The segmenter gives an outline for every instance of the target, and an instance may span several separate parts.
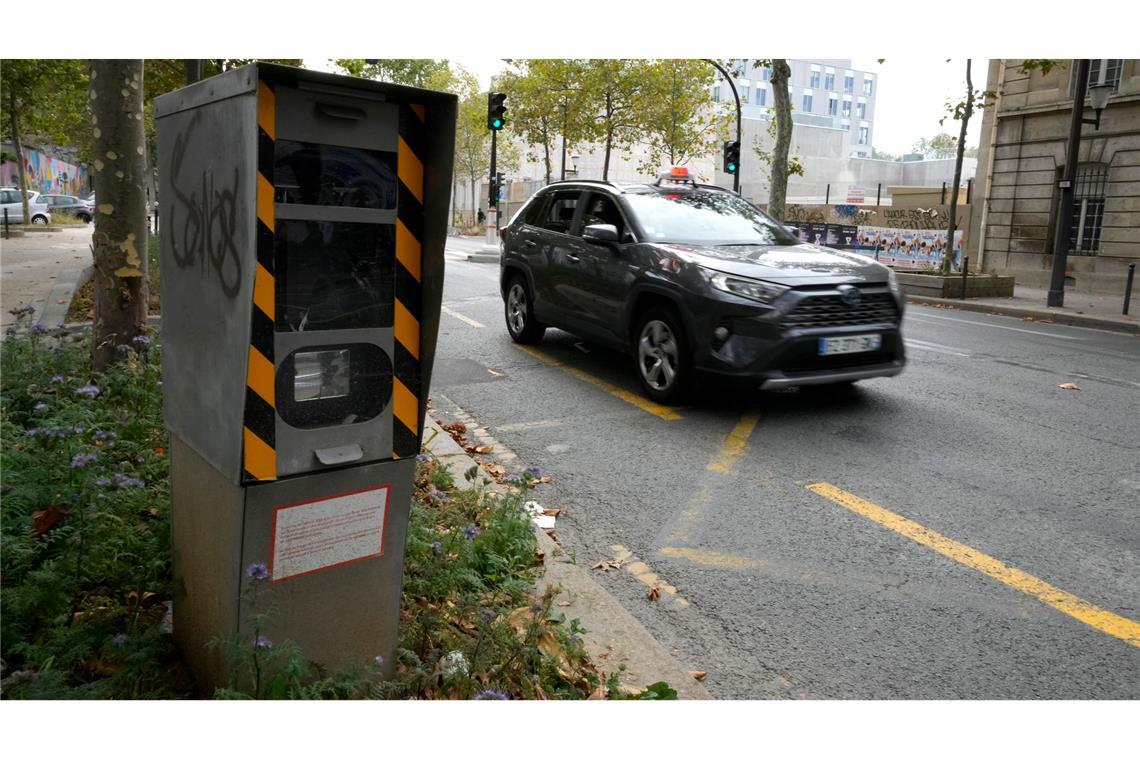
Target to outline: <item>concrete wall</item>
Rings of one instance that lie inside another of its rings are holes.
[[[1045,75],[1035,71],[1028,75],[1017,72],[1022,61],[1008,58],[990,70],[990,88],[1003,78],[1002,94],[995,113],[996,137],[992,151],[986,146],[985,222],[980,234],[984,267],[989,271],[1014,275],[1020,284],[1032,287],[1048,287],[1052,263],[1052,248],[1059,194],[1056,184],[1064,164],[1071,112],[1068,66],[1062,66]],[[1069,287],[1081,292],[1122,293],[1127,264],[1140,258],[1140,60],[1124,60],[1119,87],[1103,113],[1099,131],[1087,124],[1083,130],[1078,160],[1108,165],[1104,215],[1099,249],[1095,256],[1067,256]]]

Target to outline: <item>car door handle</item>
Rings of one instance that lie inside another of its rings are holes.
[[[567,254],[566,256],[567,260],[571,262],[576,263],[580,261],[580,257],[576,255],[572,254]]]
[[[537,243],[535,241],[531,240],[527,240],[522,244],[526,248],[532,248],[536,247]]]

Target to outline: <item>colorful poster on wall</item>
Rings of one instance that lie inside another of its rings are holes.
[[[946,243],[946,230],[909,229],[859,226],[857,236],[860,253],[874,257],[880,262],[901,269],[924,269],[940,266]],[[953,265],[954,270],[958,269],[961,258],[963,230],[956,230],[954,238],[955,243]]]

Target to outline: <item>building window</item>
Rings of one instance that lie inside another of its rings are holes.
[[[1078,164],[1076,180],[1074,186],[1073,224],[1070,239],[1070,253],[1078,255],[1096,255],[1098,251],[1105,206],[1105,187],[1108,169],[1107,165],[1102,163]]]
[[[842,113],[843,117],[847,118],[851,118],[851,111],[852,101],[846,98],[843,102],[843,106]]]
[[[766,95],[767,89],[762,86],[758,86],[756,92],[757,104],[762,106],[766,105]]]
[[[838,101],[834,96],[830,96],[828,102],[828,114],[832,116],[837,115],[838,109]]]
[[[712,94],[712,98],[714,102],[721,102],[721,89],[720,85],[713,86]]]
[[[851,123],[848,121],[843,121],[842,124],[842,128],[847,131],[850,131],[851,127]]]
[[[749,98],[750,90],[748,84],[738,83],[738,92],[741,103],[749,103]]]
[[[762,81],[766,82],[770,80],[770,76],[771,72],[769,68],[765,67],[759,69]]]
[[[1119,90],[1123,59],[1090,59],[1088,86],[1104,83],[1111,85],[1113,93]],[[1071,69],[1069,77],[1069,91],[1070,97],[1075,89],[1076,77],[1076,66],[1074,62]]]
[[[869,132],[869,127],[860,127],[858,135],[858,145],[864,145],[868,144]]]
[[[846,74],[844,81],[844,92],[849,93],[853,93],[854,79],[853,74]]]
[[[864,78],[863,83],[863,91],[864,95],[869,96],[873,95],[873,80],[868,78]]]
[[[803,96],[803,106],[802,110],[806,112],[812,112],[812,95],[809,93],[805,93]]]
[[[834,73],[826,73],[824,79],[824,89],[829,90],[835,90],[835,77]]]
[[[812,71],[810,75],[810,86],[813,88],[817,88],[820,86],[821,74],[819,71]]]
[[[858,118],[862,119],[866,118],[866,102],[859,102],[857,105],[857,114]]]

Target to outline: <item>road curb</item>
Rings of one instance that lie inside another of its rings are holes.
[[[1074,326],[1107,330],[1140,336],[1140,322],[1134,323],[1120,319],[1100,317],[1083,314],[1074,314],[1070,312],[1048,308],[1030,308],[976,301],[940,298],[928,296],[906,295],[907,302],[933,306],[940,306],[966,311],[1000,315],[1021,318],[1029,317],[1037,321],[1043,321]]]
[[[495,254],[485,253],[471,253],[466,256],[467,261],[479,263],[499,263],[500,259],[500,255],[496,253]]]
[[[47,327],[52,327],[66,322],[66,317],[75,293],[84,286],[94,277],[94,265],[88,265],[76,275],[73,280],[58,281],[50,293],[43,309],[37,322]],[[60,301],[65,301],[61,305]]]
[[[542,530],[534,528],[539,546],[544,553],[544,572],[535,584],[539,590],[555,585],[561,590],[556,599],[564,605],[557,608],[569,620],[577,618],[585,629],[583,641],[595,664],[608,673],[617,671],[621,665],[627,666],[620,679],[623,684],[638,689],[663,680],[678,692],[679,698],[712,700],[712,696],[620,603],[617,599],[592,578],[586,565],[580,565]],[[425,420],[425,446],[452,474],[458,487],[470,487],[463,474],[479,464],[429,415]],[[505,491],[504,487],[495,485],[496,490]]]

